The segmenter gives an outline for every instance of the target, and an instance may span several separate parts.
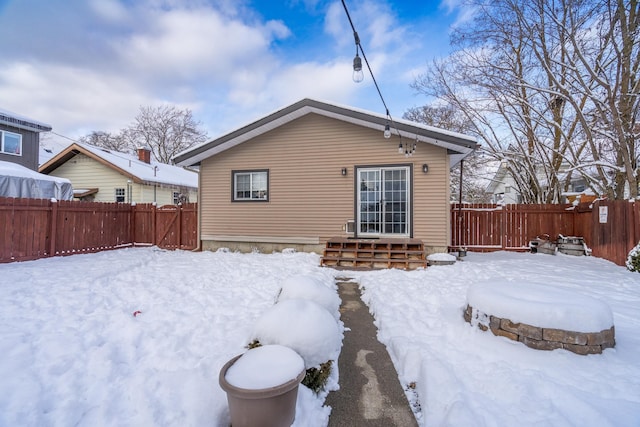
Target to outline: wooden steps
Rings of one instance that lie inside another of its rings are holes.
[[[409,270],[427,266],[424,250],[424,245],[421,240],[413,239],[364,239],[332,238],[327,241],[321,261],[321,265],[341,269],[378,269],[395,268]]]

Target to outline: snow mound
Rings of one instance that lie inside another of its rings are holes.
[[[594,298],[574,292],[547,285],[532,283],[519,284],[512,282],[488,282],[472,285],[467,292],[467,301],[469,305],[480,312],[502,318],[506,318],[516,323],[523,323],[538,327],[560,329],[577,332],[598,332],[612,327],[613,323],[613,316],[611,310],[607,304]]]
[[[446,253],[434,253],[427,256],[427,260],[430,261],[451,261],[455,262],[456,261],[456,257],[450,254]]]
[[[304,361],[295,351],[287,347],[280,345],[267,345],[251,349],[246,352],[230,366],[225,375],[227,382],[236,387],[253,390],[263,389],[278,386],[296,378],[304,369]]]
[[[290,277],[283,282],[281,291],[278,300],[281,301],[293,299],[301,299],[313,301],[322,306],[338,320],[340,316],[339,312],[339,308],[341,301],[336,290],[324,284],[322,280],[318,277],[310,275],[296,275]]]
[[[253,338],[258,340],[262,345],[277,344],[289,347],[298,353],[304,360],[306,368],[316,367],[329,360],[336,360],[341,348],[342,335],[337,322],[331,314],[323,307],[315,302],[303,299],[288,299],[280,302],[268,309],[258,320],[254,331]]]

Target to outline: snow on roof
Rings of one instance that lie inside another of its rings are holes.
[[[56,163],[67,161],[71,152],[79,149],[91,157],[97,158],[106,164],[133,178],[142,182],[181,186],[197,189],[198,185],[198,173],[181,167],[157,162],[152,159],[150,164],[139,160],[137,156],[82,143],[75,142],[40,167],[41,171],[49,172],[60,165]]]
[[[76,143],[90,152],[117,167],[128,172],[143,181],[164,184],[176,185],[198,188],[198,173],[176,166],[157,162],[152,159],[150,164],[140,161],[137,156],[93,146],[88,144]]]
[[[44,174],[39,173],[24,166],[15,163],[4,161],[0,161],[0,175],[5,176],[10,176],[24,178],[29,178],[48,181],[70,183],[69,179],[57,177],[51,176]]]
[[[50,131],[52,130],[52,126],[48,124],[41,122],[35,120],[9,111],[8,110],[0,109],[0,123],[19,128],[29,130],[37,132]]]
[[[50,160],[59,153],[68,147],[71,144],[67,141],[61,141],[48,139],[44,142],[41,138],[40,144],[38,161],[40,166],[44,164]]]

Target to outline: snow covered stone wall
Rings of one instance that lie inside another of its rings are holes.
[[[606,348],[613,348],[615,344],[615,333],[614,326],[599,332],[580,332],[551,328],[544,328],[523,323],[515,323],[510,320],[483,313],[467,304],[464,314],[464,319],[471,324],[475,324],[483,331],[491,330],[494,335],[508,338],[512,340],[521,342],[531,348],[541,350],[564,349],[580,355],[599,354]]]
[[[528,283],[526,287],[514,282],[489,282],[472,285],[467,292],[467,305],[464,311],[465,320],[484,331],[490,330],[493,334],[521,342],[531,348],[542,350],[564,349],[582,355],[602,353],[603,349],[615,347],[615,335],[612,312],[609,306],[600,300],[553,286],[537,283]]]

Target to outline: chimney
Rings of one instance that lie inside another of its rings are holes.
[[[145,147],[140,147],[138,148],[137,149],[138,159],[143,162],[150,164],[151,156],[151,150]]]

